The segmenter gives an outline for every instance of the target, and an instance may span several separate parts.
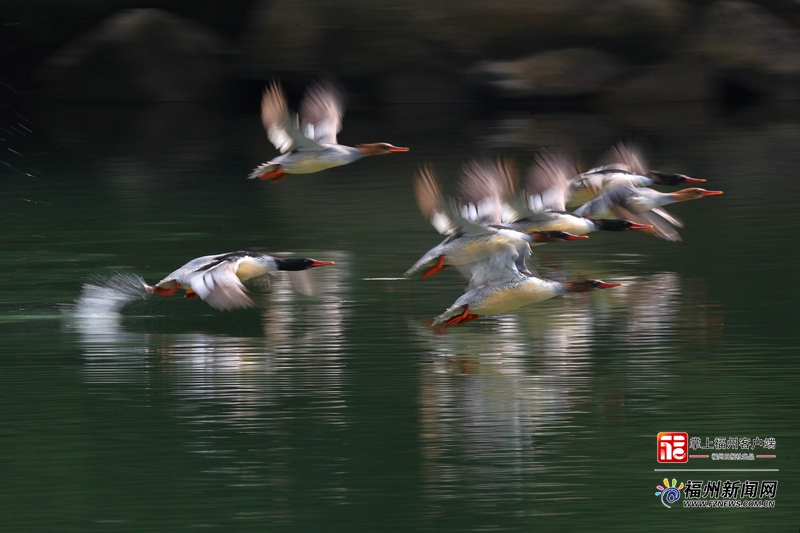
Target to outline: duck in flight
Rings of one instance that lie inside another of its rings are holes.
[[[301,103],[299,117],[287,107],[286,98],[280,86],[274,82],[267,86],[262,98],[261,117],[270,141],[283,154],[253,169],[248,179],[258,178],[275,182],[290,174],[308,174],[351,163],[366,156],[409,151],[407,147],[398,147],[388,143],[360,144],[354,147],[342,145],[337,142],[337,134],[340,130],[344,111],[342,94],[330,81],[313,83],[307,90]]]
[[[636,223],[621,218],[605,219],[580,216],[566,210],[570,178],[574,175],[577,167],[565,154],[546,152],[537,157],[527,176],[523,200],[518,193],[513,170],[504,173],[487,173],[475,174],[467,183],[471,186],[462,189],[461,215],[468,220],[483,220],[488,213],[496,218],[488,226],[497,229],[508,229],[520,232],[541,232],[558,231],[581,236],[597,230],[611,231],[642,230],[652,229],[649,225]],[[511,170],[510,163],[505,164]]]
[[[723,191],[712,191],[699,188],[686,188],[670,193],[663,193],[647,187],[638,187],[629,182],[609,188],[575,210],[576,214],[588,217],[619,216],[652,226],[651,233],[658,237],[666,240],[675,241],[682,240],[675,227],[683,227],[682,223],[664,210],[663,206],[675,203],[723,194]]]
[[[650,169],[642,150],[637,144],[620,141],[610,149],[601,161],[601,165],[582,173],[573,176],[569,180],[566,202],[566,206],[573,207],[582,205],[609,188],[630,183],[636,187],[645,187],[654,185],[675,186],[685,184],[706,182],[706,179],[694,178],[681,174],[674,174]]]
[[[500,202],[490,208],[489,200],[495,197],[488,194],[481,206],[481,215],[470,221],[460,215],[454,207],[445,201],[431,168],[427,166],[420,169],[415,176],[414,187],[418,204],[422,213],[427,216],[436,230],[447,237],[444,241],[427,252],[404,274],[409,277],[424,269],[421,278],[426,279],[450,265],[458,266],[470,264],[498,254],[509,254],[520,272],[530,274],[525,262],[531,255],[530,246],[563,240],[575,240],[587,238],[560,231],[533,231],[525,232],[491,226],[501,220],[499,210],[503,208]],[[463,166],[460,184],[462,192],[462,201],[469,197],[483,196],[483,192],[473,189],[498,186],[511,180],[509,168],[505,161],[471,160]]]
[[[513,256],[500,254],[485,260],[477,262],[470,266],[472,278],[466,292],[444,312],[435,318],[432,325],[442,329],[473,320],[482,315],[489,315],[505,313],[524,306],[536,303],[561,295],[569,293],[586,292],[620,286],[620,283],[608,283],[598,280],[581,280],[560,282],[520,272],[516,267]]]
[[[330,261],[319,261],[307,258],[294,258],[284,259],[257,252],[245,251],[238,251],[214,255],[203,256],[188,262],[152,286],[145,285],[147,292],[166,297],[171,296],[180,289],[184,289],[186,298],[200,298],[216,309],[225,310],[250,307],[255,305],[243,283],[244,281],[270,273],[280,271],[296,272],[334,264]]]

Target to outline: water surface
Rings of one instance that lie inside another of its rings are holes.
[[[274,154],[255,115],[232,115],[176,105],[134,109],[85,106],[31,110],[35,131],[21,146],[18,172],[3,173],[0,268],[0,435],[0,521],[9,531],[184,531],[200,527],[225,531],[493,531],[792,530],[797,527],[798,351],[795,274],[800,124],[793,110],[757,109],[729,117],[705,108],[622,109],[607,114],[506,111],[400,106],[352,113],[339,140],[349,143],[384,140],[413,148],[408,154],[371,158],[317,175],[290,177],[274,185],[244,179],[252,167]],[[591,277],[625,284],[617,289],[557,299],[437,334],[426,325],[460,295],[465,282],[448,270],[425,282],[395,279],[440,238],[417,211],[410,182],[415,168],[427,160],[451,191],[461,162],[479,153],[513,153],[523,167],[543,144],[570,143],[590,162],[621,137],[643,141],[654,167],[705,178],[725,195],[675,206],[671,212],[686,222],[681,243],[668,243],[638,234],[593,234],[589,240],[537,248],[537,268],[556,279]],[[655,436],[659,431],[685,431],[694,436],[775,437],[779,486],[775,509],[666,509],[653,494],[664,475],[657,472]],[[261,308],[222,313],[196,300],[132,298],[123,306],[101,288],[116,276],[156,281],[193,257],[242,249],[336,260],[336,266],[313,271],[317,297],[302,296],[280,279],[259,297]]]

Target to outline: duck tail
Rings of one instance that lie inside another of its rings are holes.
[[[261,178],[267,174],[273,173],[281,168],[281,165],[273,163],[265,163],[260,165],[253,170],[248,177],[248,179],[252,179]]]
[[[404,273],[404,277],[408,278],[414,275],[425,266],[430,263],[435,259],[435,256],[431,256],[430,254],[427,254],[421,258]]]
[[[446,256],[438,246],[424,254],[411,268],[410,268],[404,273],[404,277],[408,278],[416,274],[425,267],[429,267],[422,274],[420,278],[424,280],[432,276],[450,265],[446,263]]]
[[[418,272],[426,262],[424,262],[421,260],[416,263],[404,273],[404,277],[408,278],[412,276]]]

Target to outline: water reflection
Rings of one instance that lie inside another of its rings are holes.
[[[567,502],[590,497],[585,485],[592,476],[593,464],[585,454],[587,440],[595,439],[594,421],[585,418],[599,403],[604,415],[627,410],[659,410],[658,398],[670,390],[683,336],[703,337],[710,333],[701,325],[709,321],[683,320],[705,307],[702,292],[689,290],[676,272],[662,272],[646,276],[612,276],[625,286],[593,295],[574,295],[489,319],[469,327],[452,328],[442,335],[418,326],[416,332],[427,350],[420,367],[420,437],[423,460],[425,498],[437,506],[451,499],[467,499],[468,508],[532,514],[571,513]],[[649,389],[648,401],[625,404],[625,395],[642,388]],[[607,360],[603,352],[609,344],[615,346],[613,360]],[[501,500],[506,507],[495,507]]]
[[[136,276],[116,276],[107,285],[87,284],[70,318],[70,326],[77,331],[87,363],[87,376],[90,382],[107,383],[107,377],[116,373],[119,380],[130,373],[135,380],[140,371],[122,363],[134,357],[144,365],[154,357],[173,374],[181,396],[216,398],[235,405],[244,400],[229,391],[238,390],[246,397],[253,389],[250,376],[257,375],[271,380],[282,371],[304,370],[304,382],[298,383],[278,379],[269,385],[270,395],[283,390],[291,395],[302,389],[314,390],[319,395],[340,395],[343,368],[341,358],[344,341],[344,329],[348,308],[344,300],[347,289],[348,261],[344,253],[326,252],[327,257],[335,257],[336,268],[308,273],[303,282],[313,284],[314,298],[309,298],[298,293],[287,278],[269,282],[267,275],[263,281],[270,285],[270,292],[260,296],[261,318],[264,335],[259,337],[233,337],[203,333],[139,333],[127,330],[123,325],[122,308],[133,300],[142,298],[141,279]],[[173,318],[163,316],[140,317],[138,321],[157,320],[160,326]],[[214,317],[222,321],[230,320],[230,314],[215,312]],[[334,420],[341,420],[335,409],[331,415]],[[332,401],[331,406],[341,404],[342,400]]]
[[[345,330],[350,310],[344,298],[349,289],[349,260],[344,253],[326,253],[336,261],[336,267],[313,272],[318,296],[313,299],[299,294],[284,279],[272,283],[271,292],[262,297],[261,319],[264,335],[251,337],[220,335],[206,332],[164,333],[147,332],[177,319],[173,316],[122,316],[119,305],[107,305],[108,298],[88,298],[87,294],[108,296],[110,290],[87,290],[68,319],[68,327],[77,333],[85,362],[85,380],[96,392],[113,398],[144,393],[150,403],[168,391],[170,412],[185,427],[184,449],[211,462],[197,476],[219,477],[229,486],[269,485],[284,490],[297,481],[288,468],[301,442],[296,433],[334,440],[349,423],[344,385],[347,378],[344,355],[347,346]],[[341,482],[342,457],[332,454],[311,460],[308,467],[327,472],[315,486],[324,499],[342,500],[346,492]],[[235,313],[212,312],[221,320],[235,319]],[[276,508],[264,512],[272,517],[283,512]],[[188,310],[190,302],[176,301],[176,305]],[[239,316],[256,310],[241,311]]]
[[[664,430],[676,419],[709,434],[786,433],[797,398],[793,309],[786,284],[757,281],[782,279],[796,262],[789,229],[797,217],[797,110],[726,117],[693,108],[618,109],[609,114],[551,113],[532,115],[522,109],[479,113],[455,106],[396,106],[354,116],[344,132],[351,140],[389,129],[402,132],[413,151],[395,164],[377,160],[267,187],[243,179],[264,152],[265,136],[257,114],[184,120],[186,109],[145,110],[143,122],[129,112],[71,111],[50,122],[55,142],[44,143],[38,180],[9,181],[3,292],[5,313],[4,452],[16,469],[6,477],[10,512],[32,524],[31,509],[39,509],[38,523],[89,523],[96,518],[122,518],[154,530],[235,519],[277,527],[377,523],[393,512],[397,529],[452,531],[472,529],[549,530],[560,519],[525,521],[531,515],[572,513],[567,529],[619,530],[633,502],[641,528],[664,522],[652,497],[650,432]],[[624,282],[625,286],[584,297],[557,299],[504,316],[483,318],[440,335],[403,324],[431,318],[461,293],[461,281],[425,283],[359,280],[400,274],[430,238],[430,226],[418,216],[410,183],[414,168],[426,158],[455,169],[476,150],[513,151],[523,165],[542,144],[574,147],[589,165],[615,141],[633,136],[644,141],[655,167],[704,177],[727,194],[712,207],[680,206],[688,231],[679,247],[627,235],[593,237],[579,248],[555,247],[538,257],[590,259],[593,264],[564,273]],[[309,247],[309,256],[338,261],[319,273],[332,276],[347,268],[331,298],[309,299],[275,283],[260,312],[218,313],[205,304],[174,299],[132,303],[133,309],[68,319],[69,332],[52,327],[52,304],[72,300],[86,273],[109,265],[150,264],[149,282],[166,272],[151,269],[181,264],[197,249],[232,250],[269,241],[271,249]],[[322,251],[328,246],[349,248],[355,256],[341,260]],[[733,529],[743,517],[713,516],[708,521]],[[612,434],[616,449],[601,459],[594,454]],[[39,510],[43,492],[66,504]],[[147,184],[124,195],[106,184]],[[103,118],[100,128],[70,124],[85,118]],[[770,516],[788,523],[791,513],[780,505]],[[782,456],[780,470],[795,467],[792,457]],[[172,123],[148,137],[163,117]]]
[[[610,146],[615,142],[623,129],[607,117],[589,113],[560,113],[532,116],[516,113],[506,113],[486,122],[483,126],[477,144],[483,148],[500,149],[537,149],[548,146],[558,146],[582,149],[587,146],[595,146],[605,143]]]
[[[206,103],[158,103],[121,105],[88,103],[73,104],[44,108],[39,122],[47,125],[55,146],[59,146],[79,157],[119,185],[147,185],[154,188],[161,187],[166,176],[173,176],[177,172],[197,172],[214,163],[229,146],[226,117],[219,109]]]
[[[502,315],[490,321],[491,335],[475,328],[445,335],[427,333],[424,337],[434,355],[423,362],[421,372],[421,435],[426,498],[433,501],[467,497],[471,506],[490,507],[500,501],[523,502],[527,513],[545,512],[545,508],[531,509],[528,503],[542,496],[559,500],[576,498],[578,493],[573,476],[586,474],[587,465],[563,464],[562,454],[569,438],[581,431],[571,416],[578,403],[590,393],[590,354],[592,327],[585,301],[565,300],[563,308],[542,313]]]

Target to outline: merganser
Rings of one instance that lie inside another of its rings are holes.
[[[146,285],[147,292],[166,297],[171,296],[180,289],[186,289],[185,298],[200,298],[216,309],[225,310],[255,306],[242,282],[274,271],[301,271],[321,266],[334,265],[332,261],[319,261],[307,258],[282,259],[261,253],[248,251],[238,251],[214,255],[203,256],[190,261],[167,276],[153,286]]]
[[[565,205],[568,198],[569,178],[574,175],[575,165],[563,154],[547,152],[538,156],[528,172],[526,183],[525,203],[520,202],[514,190],[513,181],[505,178],[498,180],[497,173],[485,173],[477,177],[496,182],[473,187],[475,191],[480,191],[486,195],[482,199],[478,193],[462,210],[462,216],[472,220],[486,210],[486,206],[503,205],[493,209],[501,213],[502,222],[489,224],[494,228],[510,229],[521,232],[544,231],[559,231],[581,236],[597,230],[616,231],[649,229],[648,225],[635,223],[628,220],[589,218],[568,212]]]
[[[520,272],[531,274],[525,262],[531,253],[530,246],[560,240],[574,240],[587,238],[559,231],[535,231],[521,232],[510,229],[493,227],[487,224],[500,221],[499,214],[486,205],[482,206],[482,214],[477,222],[466,220],[453,210],[447,208],[431,167],[424,167],[415,174],[414,187],[419,207],[423,214],[429,218],[435,229],[447,237],[444,241],[424,254],[404,275],[408,277],[427,267],[420,278],[426,279],[450,265],[467,265],[498,254],[508,254]],[[508,178],[508,167],[501,162],[471,161],[464,165],[462,172],[462,193],[479,184],[474,179],[486,174],[495,174],[499,176],[496,180],[482,180],[492,185]]]
[[[529,304],[537,303],[570,292],[583,292],[620,286],[622,283],[608,283],[598,280],[585,280],[560,282],[533,276],[527,276],[511,268],[500,268],[495,271],[496,275],[485,283],[470,289],[443,313],[434,319],[433,326],[439,326],[443,329],[450,326],[471,321],[483,315],[501,314]]]
[[[424,254],[403,276],[411,277],[422,269],[427,268],[420,277],[424,280],[434,275],[448,266],[467,265],[499,253],[506,253],[510,248],[520,271],[527,274],[531,273],[526,265],[527,259],[531,256],[530,246],[554,242],[561,240],[575,240],[589,238],[558,231],[525,233],[506,229],[493,230],[485,227],[486,233],[477,234],[471,233],[467,230],[463,233],[449,237],[441,243]]]
[[[673,174],[649,169],[645,158],[640,148],[636,145],[619,141],[601,161],[602,165],[580,174],[574,174],[569,181],[568,197],[566,205],[572,207],[584,204],[601,192],[613,186],[630,183],[638,187],[644,187],[656,184],[670,186],[676,186],[681,184],[706,182],[705,179],[694,178],[681,174]]]
[[[664,193],[645,187],[637,187],[630,183],[610,188],[575,210],[575,214],[590,217],[616,216],[623,217],[653,226],[652,233],[661,238],[673,241],[680,240],[680,236],[672,226],[682,227],[682,223],[667,213],[662,207],[669,204],[723,194],[723,191],[711,191],[700,188],[687,188],[671,193]]]
[[[354,147],[337,144],[336,136],[341,129],[343,110],[343,98],[341,92],[330,82],[311,84],[300,105],[300,127],[298,127],[298,117],[288,109],[284,92],[274,81],[266,88],[262,98],[261,118],[270,141],[283,154],[259,166],[249,175],[249,179],[258,178],[275,182],[290,174],[307,174],[351,163],[366,156],[409,151],[407,147],[399,147],[386,143],[361,144]]]

